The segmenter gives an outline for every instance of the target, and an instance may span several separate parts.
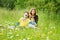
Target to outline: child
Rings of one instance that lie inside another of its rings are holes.
[[[29,17],[28,19],[29,15],[28,12],[25,12],[23,18],[22,16],[19,20],[19,25],[22,27],[24,27],[28,26],[29,22]]]

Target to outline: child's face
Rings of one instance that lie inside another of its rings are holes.
[[[25,18],[28,17],[28,13],[24,13],[24,16]]]
[[[36,14],[35,13],[35,10],[32,10],[32,15]]]

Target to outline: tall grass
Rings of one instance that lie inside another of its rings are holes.
[[[6,27],[6,29],[4,28],[5,29],[1,28],[0,29],[0,40],[60,40],[59,38],[60,38],[59,34],[60,35],[59,29],[60,29],[59,25],[60,27],[60,17],[59,19],[60,15],[59,14],[57,15],[53,14],[53,12],[50,13],[50,15],[46,13],[45,13],[42,11],[38,10],[37,13],[39,18],[38,22],[38,26],[37,29],[28,28],[24,28],[16,27],[15,29],[11,29],[7,28],[7,26],[6,24],[11,24],[11,25],[16,23],[17,21],[18,23],[19,18],[23,16],[25,10],[26,12],[26,10],[29,11],[29,9],[19,10],[8,10],[3,8],[2,10],[0,7],[0,24],[4,26],[5,27]],[[4,35],[4,33],[5,33],[5,34]]]

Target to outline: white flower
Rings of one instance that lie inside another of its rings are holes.
[[[22,39],[25,40],[27,39]]]
[[[31,39],[29,38],[28,36],[27,40]]]
[[[1,23],[0,26],[2,26]]]
[[[5,30],[3,29],[2,27],[1,31]]]
[[[14,29],[16,27],[14,26],[8,26],[9,29]]]
[[[53,36],[56,36],[55,32],[54,34],[53,32]]]
[[[49,40],[49,37],[47,35],[46,40]]]
[[[19,34],[16,34],[16,36],[19,36]]]
[[[47,27],[45,27],[45,30],[47,30]]]
[[[52,34],[54,32],[50,31],[49,30],[48,34]]]
[[[55,29],[55,27],[51,27],[51,29]]]
[[[9,37],[10,39],[14,37],[12,36]]]
[[[46,36],[44,33],[41,35],[42,38]]]
[[[24,34],[24,32],[20,32],[23,34]]]
[[[19,40],[21,40],[20,38]]]
[[[3,39],[6,40],[8,39]]]
[[[14,34],[12,32],[8,32],[7,34]]]
[[[15,30],[19,30],[19,28],[15,28]]]

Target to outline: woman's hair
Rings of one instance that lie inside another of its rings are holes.
[[[32,10],[34,10],[35,11],[34,14],[34,20],[37,24],[38,20],[38,15],[36,15],[36,11],[37,10],[33,8],[31,9],[29,14],[32,16]],[[32,18],[31,16],[30,19]]]
[[[32,8],[30,11],[31,16],[32,14],[32,10],[34,10],[35,12],[34,17],[36,15],[36,9]]]

